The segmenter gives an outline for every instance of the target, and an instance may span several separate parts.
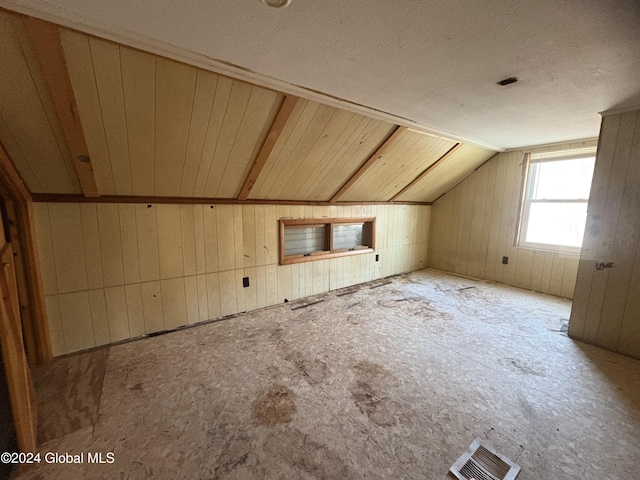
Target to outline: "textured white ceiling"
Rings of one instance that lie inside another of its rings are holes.
[[[95,34],[114,38],[137,47],[169,52],[176,56],[210,59],[213,66],[239,65],[250,78],[294,92],[302,87],[412,121],[431,131],[499,149],[592,137],[598,135],[599,112],[613,108],[640,107],[640,2],[633,0],[541,0],[522,2],[503,0],[388,0],[292,0],[288,8],[272,9],[255,0],[0,0],[7,8],[31,14]],[[497,80],[516,75],[521,81],[506,87],[496,86]],[[242,71],[230,66],[232,73]]]

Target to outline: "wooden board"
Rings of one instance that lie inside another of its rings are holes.
[[[234,197],[238,194],[250,167],[265,139],[283,98],[280,94],[167,59],[150,55],[113,43],[62,29],[61,37],[73,89],[101,194],[133,195]]]
[[[298,200],[329,200],[338,189],[356,172],[359,167],[381,144],[393,129],[393,125],[305,100],[298,100],[286,124],[249,196],[251,198]]]
[[[64,153],[65,160],[71,158],[72,168],[69,172],[72,180],[78,180],[85,196],[98,198],[99,194],[82,126],[79,116],[60,39],[58,26],[42,20],[30,17],[15,20],[16,25],[23,26],[26,33],[23,37],[22,46],[26,57],[31,59],[32,69],[43,76],[45,85],[38,88],[44,105],[47,110],[46,99],[51,98],[53,106],[48,113],[53,130],[57,130],[57,122],[61,127],[65,144],[59,143],[60,150]]]
[[[26,38],[14,16],[3,11],[0,15],[0,42],[3,46],[0,50],[0,140],[6,147],[18,170],[25,180],[30,190],[35,192],[66,193],[81,193],[80,185],[73,167],[73,163],[58,121],[52,111],[52,101],[46,88],[41,69],[34,55],[24,53]]]
[[[408,185],[426,169],[440,158],[456,144],[452,141],[407,130],[403,130],[402,135],[384,154],[378,157],[373,165],[340,197],[339,201],[360,201],[371,200],[388,201]]]
[[[493,151],[477,147],[472,145],[462,144],[459,149],[453,152],[427,172],[424,176],[409,189],[397,197],[396,200],[413,201],[423,201],[432,202],[466,177],[495,154]]]

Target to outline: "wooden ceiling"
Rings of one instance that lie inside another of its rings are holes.
[[[32,19],[0,11],[0,140],[32,194],[71,194],[93,196],[177,197],[203,199],[234,199],[254,201],[368,202],[372,201],[431,202],[460,181],[496,152],[430,135],[301,98],[297,98],[154,55]]]
[[[21,18],[0,12],[0,103],[0,140],[31,192],[46,193],[81,193],[80,185],[73,166],[69,150],[44,81],[37,58],[28,39]]]

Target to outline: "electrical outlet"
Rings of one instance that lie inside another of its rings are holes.
[[[502,264],[508,264],[509,258],[510,257],[504,256],[502,258]]]
[[[375,257],[375,261],[378,262],[379,260],[379,254],[376,254]]]
[[[243,277],[243,288],[246,288],[250,286],[249,279],[249,277]]]

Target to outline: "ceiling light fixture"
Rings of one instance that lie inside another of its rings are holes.
[[[507,78],[496,83],[499,84],[497,85],[504,86],[514,83],[518,81],[518,78],[514,77],[510,77],[508,78]]]
[[[270,7],[275,8],[280,8],[285,7],[289,5],[291,0],[261,0],[262,3]]]

